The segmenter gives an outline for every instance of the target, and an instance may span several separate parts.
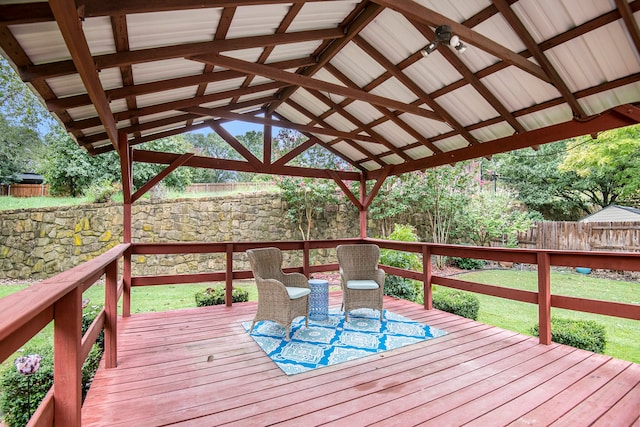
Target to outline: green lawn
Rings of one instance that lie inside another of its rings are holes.
[[[89,198],[80,197],[76,198],[70,197],[24,197],[2,196],[0,199],[0,210],[33,209],[62,206],[80,205],[83,204],[90,203]]]
[[[640,282],[629,282],[597,278],[569,271],[561,272],[551,271],[551,289],[553,294],[621,302],[640,304]],[[594,320],[606,326],[607,335],[605,354],[618,358],[640,363],[640,321],[639,321],[552,308],[552,316],[574,319]],[[532,335],[531,329],[538,321],[538,306],[479,294],[480,306],[478,321],[525,334]],[[537,291],[537,271],[501,270],[486,270],[458,275],[458,279],[525,290]]]

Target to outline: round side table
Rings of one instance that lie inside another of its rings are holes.
[[[328,281],[320,279],[310,279],[309,282],[310,289],[309,312],[309,318],[312,320],[326,320],[328,317]]]

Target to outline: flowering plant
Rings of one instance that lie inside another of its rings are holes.
[[[42,357],[38,354],[30,354],[32,355],[22,356],[15,359],[14,363],[19,373],[23,375],[30,375],[36,372],[39,368]]]

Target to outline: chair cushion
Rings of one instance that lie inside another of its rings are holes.
[[[295,299],[306,296],[306,295],[310,294],[310,289],[306,288],[294,287],[286,287],[286,289],[288,293],[290,299]]]
[[[347,289],[362,290],[367,290],[378,289],[379,285],[373,280],[349,280],[347,283]]]

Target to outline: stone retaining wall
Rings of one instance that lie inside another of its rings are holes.
[[[0,214],[0,279],[40,280],[54,275],[95,257],[122,242],[122,205],[110,203],[26,210],[5,211]],[[278,193],[249,193],[234,196],[164,201],[138,201],[133,206],[133,240],[137,242],[203,242],[299,240],[301,236],[296,226],[285,218],[285,206]],[[133,275],[177,274],[225,270],[224,254],[196,254],[192,255],[136,256],[133,260]],[[358,237],[358,212],[351,204],[326,206],[322,216],[313,227],[312,239]],[[234,269],[249,269],[244,254],[234,254]],[[284,265],[302,265],[298,254],[286,253]],[[321,263],[332,254],[314,250],[312,263]]]

